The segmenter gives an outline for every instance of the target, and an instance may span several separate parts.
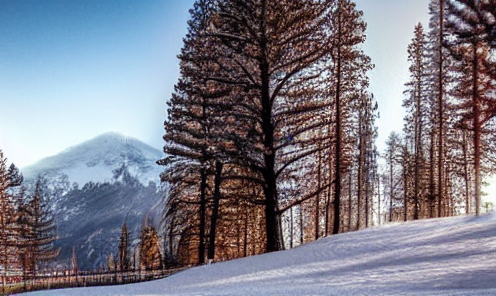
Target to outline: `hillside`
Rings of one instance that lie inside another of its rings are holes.
[[[476,218],[472,216],[426,220],[400,224],[386,225],[357,232],[338,235],[322,239],[291,250],[257,256],[194,268],[162,280],[132,285],[86,288],[30,293],[29,295],[183,295],[287,295],[291,296],[314,295],[496,295],[496,213]]]

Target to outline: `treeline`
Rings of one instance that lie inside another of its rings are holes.
[[[162,240],[159,235],[154,225],[150,223],[149,218],[146,217],[142,226],[139,237],[139,243],[133,247],[131,244],[132,240],[131,235],[128,229],[127,222],[123,224],[116,255],[115,257],[112,251],[107,258],[107,270],[112,271],[151,270],[161,270],[165,268],[170,268],[178,264],[164,251],[161,245]]]
[[[38,180],[30,192],[23,186],[23,176],[14,164],[8,165],[1,149],[0,151],[0,262],[2,282],[2,286],[5,286],[7,277],[18,276],[31,276],[35,275],[45,268],[47,263],[57,257],[59,250],[55,248],[53,244],[56,239],[54,219],[49,210],[47,200],[47,189],[42,179]]]
[[[180,76],[168,105],[168,117],[165,122],[164,149],[167,157],[158,162],[166,167],[161,179],[170,185],[163,220],[166,251],[183,264],[202,264],[206,260],[224,260],[289,248],[323,236],[366,227],[373,223],[373,200],[380,182],[377,167],[376,130],[377,104],[368,89],[369,81],[366,73],[373,68],[370,59],[360,48],[365,39],[366,24],[354,3],[348,0],[247,1],[243,0],[197,0],[191,12],[188,30],[180,56]]]
[[[450,216],[460,214],[480,213],[483,181],[485,177],[495,173],[496,155],[496,92],[496,61],[495,57],[496,41],[496,1],[459,0],[432,0],[429,7],[431,18],[427,32],[420,22],[414,29],[414,37],[408,48],[410,79],[406,85],[403,106],[408,109],[402,136],[393,132],[389,137],[385,157],[387,164],[384,178],[386,191],[389,195],[389,220],[398,219],[402,220]]]

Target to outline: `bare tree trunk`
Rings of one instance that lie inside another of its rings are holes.
[[[300,205],[300,245],[302,245],[304,241],[304,234],[303,217],[303,208],[301,203]]]
[[[404,194],[404,221],[406,222],[408,218],[408,182],[407,178],[408,176],[407,172],[408,166],[408,156],[406,142],[403,148],[403,180],[404,186],[403,184]]]
[[[443,182],[444,156],[444,140],[443,142],[444,135],[444,131],[443,127],[444,123],[444,103],[443,96],[444,92],[443,69],[444,71],[443,58],[443,45],[444,23],[444,0],[439,0],[440,12],[440,17],[439,22],[440,26],[439,41],[439,73],[438,82],[439,92],[438,96],[439,128],[438,151],[438,156],[439,154],[438,163],[438,217],[442,217],[442,213],[443,189]]]
[[[391,158],[390,169],[390,207],[389,212],[390,210],[389,217],[389,222],[392,222],[393,220],[393,161]]]
[[[351,231],[352,210],[352,176],[351,171],[350,169],[349,176],[349,182],[348,191],[349,196],[348,201],[348,231]]]
[[[331,188],[329,187],[327,191],[327,194],[325,208],[325,234],[326,238],[328,236],[329,224],[329,218],[330,212],[329,210],[330,204]]]
[[[290,249],[294,248],[293,247],[293,230],[294,232],[293,225],[293,209],[291,206],[290,211]]]
[[[361,214],[361,205],[362,197],[363,179],[363,175],[364,149],[362,125],[363,119],[362,114],[362,110],[360,110],[359,120],[359,148],[358,169],[357,198],[357,217],[356,230],[360,230]]]
[[[468,149],[468,142],[466,136],[467,131],[463,129],[463,142],[462,146],[464,162],[464,171],[465,191],[465,214],[470,214],[470,205],[469,186],[468,159],[467,151]]]
[[[371,170],[370,163],[370,158],[369,153],[367,150],[365,160],[366,158],[366,169],[367,167],[365,174],[365,227],[368,228],[369,226],[369,197],[370,191],[369,172],[370,168]],[[366,140],[368,146],[369,145],[370,139],[370,134],[367,130],[367,137],[366,135],[367,141]]]
[[[342,143],[341,124],[341,66],[342,68],[341,61],[342,58],[341,53],[341,41],[342,35],[341,4],[339,4],[338,11],[338,34],[337,57],[337,74],[335,103],[336,105],[336,115],[335,119],[336,129],[336,143],[335,166],[335,172],[336,176],[335,181],[334,209],[334,213],[333,234],[338,234],[340,227],[340,208],[341,186],[341,153]]]
[[[381,225],[381,203],[380,186],[380,179],[379,175],[377,175],[377,179],[378,185],[377,184],[378,194],[378,225]]]
[[[478,66],[477,45],[475,42],[473,45],[473,104],[474,124],[473,122],[474,130],[474,160],[475,182],[475,198],[476,216],[480,216],[480,159],[481,153],[480,146],[481,132],[480,111],[480,105],[478,91]]]
[[[435,143],[434,142],[435,138],[434,135],[434,131],[432,130],[430,134],[430,139],[431,137],[430,144],[430,161],[429,182],[429,200],[430,214],[430,218],[434,218],[434,212],[435,204],[436,196],[435,198],[434,171],[434,161],[435,163],[434,157],[435,153],[434,152]]]
[[[223,165],[221,161],[217,160],[216,163],[216,171],[214,183],[214,202],[212,212],[210,228],[210,232],[208,252],[208,259],[213,260],[215,257],[215,247],[216,229],[218,217],[220,198],[220,192],[221,178]]]
[[[198,260],[198,264],[204,264],[205,260],[205,244],[204,240],[205,236],[206,205],[206,198],[207,178],[206,169],[202,167],[200,174],[201,178],[200,207],[200,211],[199,216],[200,214],[199,239]]]
[[[420,171],[421,149],[422,131],[423,125],[422,127],[421,112],[421,95],[422,89],[421,84],[421,80],[419,79],[417,87],[417,100],[416,105],[415,128],[415,163],[414,198],[414,220],[419,220],[419,191]]]
[[[320,197],[320,193],[316,195],[315,222],[315,240],[318,240],[319,236],[319,219]],[[322,154],[320,149],[320,145],[319,144],[318,161],[318,189],[320,192],[321,186],[321,170],[322,158]]]
[[[245,205],[245,213],[244,230],[244,257],[247,257],[248,238],[248,219],[249,215],[248,206]]]

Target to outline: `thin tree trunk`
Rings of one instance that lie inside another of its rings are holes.
[[[204,264],[205,260],[204,254],[205,252],[205,244],[204,239],[205,235],[206,213],[205,215],[206,209],[206,196],[207,178],[206,169],[202,167],[200,173],[201,178],[200,199],[200,211],[199,216],[200,214],[199,239],[198,260],[198,264]]]
[[[462,146],[464,161],[464,170],[465,190],[465,206],[466,214],[470,214],[470,200],[469,191],[468,160],[468,152],[467,154],[468,146],[468,142],[466,136],[467,131],[463,129],[463,142]]]
[[[369,172],[370,168],[371,170],[370,163],[370,156],[368,150],[366,152],[366,162],[365,183],[365,227],[368,228],[369,226],[369,198],[370,191]],[[367,131],[367,137],[366,135],[367,141],[367,146],[370,142],[370,132]]]
[[[362,123],[363,119],[362,114],[362,110],[360,110],[359,120],[359,148],[358,169],[357,198],[357,217],[356,230],[360,230],[361,214],[361,204],[362,198],[363,178],[363,173],[364,151],[363,146],[364,148],[363,134],[362,127],[363,129]]]
[[[377,180],[378,186],[377,184],[378,194],[378,225],[381,225],[381,203],[380,186],[380,178],[378,174],[377,176]]]
[[[304,241],[304,234],[303,217],[303,211],[302,204],[300,204],[300,245],[302,245]]]
[[[443,126],[444,122],[444,103],[443,99],[444,89],[443,72],[444,68],[443,61],[443,45],[444,23],[444,0],[439,0],[440,10],[440,17],[439,24],[440,22],[439,43],[439,73],[438,82],[439,92],[438,96],[439,128],[438,151],[439,155],[438,162],[438,217],[441,217],[442,213],[443,187],[443,182],[444,156],[444,140],[443,142],[444,134]]]
[[[434,218],[435,199],[434,173],[435,175],[434,164],[435,162],[434,157],[435,153],[434,152],[435,143],[434,142],[435,139],[433,130],[431,130],[430,137],[430,159],[429,180],[429,200],[430,214],[430,218]]]
[[[351,169],[349,173],[349,177],[348,196],[349,194],[348,203],[348,231],[351,231],[352,212],[352,178]]]
[[[419,191],[420,169],[421,149],[422,129],[421,112],[420,108],[421,102],[421,94],[422,90],[421,85],[421,81],[419,78],[418,82],[417,87],[416,114],[415,119],[415,168],[414,201],[414,220],[419,220]]]
[[[329,187],[327,191],[327,194],[325,208],[325,234],[326,238],[328,236],[329,224],[329,218],[330,212],[329,210],[330,204],[331,188]]]
[[[293,209],[291,206],[290,211],[290,249],[294,248],[293,247],[293,231],[294,233],[293,224]]]
[[[393,220],[393,160],[391,155],[390,170],[390,207],[389,212],[390,210],[389,217],[389,222],[392,222]]]
[[[319,221],[320,193],[316,195],[315,222],[315,240],[318,240],[319,236]],[[320,148],[320,144],[319,146],[319,152],[318,159],[319,157],[318,164],[318,189],[320,192],[321,186],[321,172],[322,156]]]
[[[407,175],[408,177],[407,170],[407,158],[408,156],[406,142],[405,145],[403,153],[403,170],[404,196],[404,221],[406,222],[408,218],[408,184]]]
[[[216,170],[214,184],[214,202],[212,212],[210,227],[210,232],[208,252],[208,259],[213,260],[215,257],[215,247],[216,229],[218,217],[220,198],[220,192],[221,178],[223,165],[221,161],[217,160],[216,163]]]
[[[338,234],[340,227],[340,208],[341,186],[341,155],[342,151],[341,150],[342,146],[341,141],[341,86],[341,42],[342,35],[341,4],[339,4],[338,11],[338,28],[337,61],[337,68],[336,95],[335,99],[336,109],[336,115],[335,119],[336,127],[336,139],[335,170],[336,177],[335,180],[334,208],[334,213],[333,234]]]
[[[244,257],[247,257],[248,237],[248,216],[249,218],[248,211],[248,206],[245,205],[245,213],[244,230]]]
[[[480,159],[481,154],[480,145],[481,133],[480,110],[480,106],[478,91],[478,64],[477,49],[477,45],[478,44],[474,43],[473,48],[473,98],[474,130],[474,160],[475,182],[475,198],[476,216],[480,216]]]

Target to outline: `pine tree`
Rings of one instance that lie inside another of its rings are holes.
[[[482,148],[487,137],[484,132],[485,127],[495,115],[496,100],[493,95],[494,85],[494,77],[490,77],[494,67],[491,63],[491,53],[490,44],[491,34],[486,31],[487,25],[487,14],[482,12],[488,8],[481,2],[466,1],[468,3],[459,3],[465,5],[468,11],[463,11],[455,4],[449,1],[448,12],[451,17],[448,25],[454,38],[445,44],[459,63],[456,69],[459,76],[459,80],[454,90],[457,100],[452,107],[457,111],[456,118],[456,128],[469,130],[472,136],[473,152],[472,156],[474,169],[475,207],[476,215],[480,215],[481,199],[481,163],[487,153]]]
[[[129,233],[127,229],[127,225],[125,221],[122,227],[119,246],[118,247],[118,257],[117,266],[119,270],[123,271],[127,271],[130,267],[129,252],[130,243],[129,238]]]
[[[115,262],[115,258],[113,253],[110,253],[107,257],[107,270],[110,271],[115,271],[116,267]]]
[[[401,143],[400,136],[396,132],[392,132],[389,136],[386,142],[387,148],[384,156],[388,167],[389,187],[389,222],[393,222],[393,216],[395,207],[396,194],[395,196],[396,190],[397,179],[396,167],[398,160],[398,155],[400,148]]]
[[[259,252],[258,244],[265,243],[265,252],[283,249],[283,226],[281,221],[286,212],[296,206],[300,207],[300,218],[307,214],[314,218],[307,228],[318,239],[325,219],[325,234],[330,227],[332,186],[341,190],[336,180],[336,167],[345,173],[352,162],[353,136],[348,130],[357,129],[359,112],[362,120],[362,170],[374,168],[373,145],[374,134],[372,96],[367,93],[368,81],[365,73],[371,69],[370,59],[358,47],[365,39],[365,24],[354,4],[344,0],[311,1],[307,0],[273,2],[262,0],[251,2],[242,1],[204,0],[195,3],[180,60],[181,76],[169,105],[164,148],[169,156],[158,163],[168,166],[161,179],[170,183],[170,193],[164,217],[169,252],[175,251],[180,258],[192,258],[194,248],[199,265],[204,262],[206,230],[210,225],[208,258],[213,259],[222,254],[215,254],[216,246],[230,245],[234,250],[225,254],[248,254],[248,237],[254,233],[252,253]],[[365,213],[365,226],[369,223],[370,198],[373,192],[369,174],[363,173]],[[340,221],[339,209],[342,205],[334,198],[334,221]],[[229,235],[229,226],[235,220],[236,236]],[[326,193],[325,210],[321,199]],[[339,222],[334,222],[333,229],[340,228]],[[305,225],[299,223],[302,236]]]
[[[140,237],[141,241],[140,246],[140,264],[147,270],[154,270],[162,268],[162,257],[161,253],[160,248],[159,238],[154,226],[149,226],[145,225],[141,231]]]
[[[60,254],[60,248],[56,249],[53,245],[57,238],[55,231],[55,221],[48,207],[48,189],[46,185],[46,181],[39,178],[36,182],[33,194],[30,201],[23,206],[24,218],[24,226],[25,228],[23,241],[26,252],[25,256],[30,259],[27,263],[27,271],[31,274],[35,275],[44,266],[41,266],[53,260]]]
[[[427,53],[431,56],[429,70],[432,73],[430,87],[433,110],[431,121],[432,134],[431,139],[437,141],[437,148],[431,147],[437,159],[436,170],[437,191],[435,195],[437,198],[437,217],[443,216],[443,207],[447,200],[446,190],[444,182],[446,173],[447,156],[446,143],[450,142],[447,137],[448,133],[448,120],[450,115],[447,106],[449,102],[448,92],[450,55],[448,51],[444,46],[446,39],[447,32],[446,28],[447,16],[446,12],[447,0],[431,0],[429,7],[431,16],[429,26],[430,30],[428,34],[428,38],[430,46]]]
[[[195,2],[194,8],[190,11],[191,17],[188,34],[184,40],[184,46],[179,56],[181,76],[175,87],[175,91],[169,104],[168,114],[168,120],[164,123],[166,132],[164,139],[166,143],[164,150],[168,157],[158,162],[168,167],[162,175],[162,180],[170,183],[170,194],[168,207],[176,210],[167,212],[165,220],[173,220],[180,210],[187,211],[191,222],[198,226],[198,264],[204,263],[207,220],[208,178],[212,173],[213,152],[217,136],[213,134],[216,123],[220,125],[222,121],[215,119],[214,114],[218,113],[216,102],[229,93],[227,89],[205,80],[203,73],[212,72],[216,66],[212,61],[215,53],[208,38],[202,38],[212,27],[213,1],[204,0]],[[196,222],[192,221],[190,215],[194,215]]]
[[[7,169],[7,160],[4,156],[0,148],[0,264],[2,271],[2,292],[5,292],[6,277],[6,273],[22,268],[22,254],[20,251],[20,240],[21,230],[18,219],[18,200],[21,199],[24,191],[21,186],[24,178],[15,165],[11,164]]]
[[[79,270],[79,267],[77,257],[76,248],[74,245],[73,247],[71,261],[71,270],[72,274],[77,274]]]
[[[347,118],[350,118],[352,110],[346,110],[344,106],[352,106],[357,104],[352,102],[352,98],[359,96],[368,85],[368,81],[366,77],[366,72],[371,69],[370,58],[365,55],[358,49],[358,45],[365,41],[365,34],[366,24],[360,17],[364,14],[360,11],[357,11],[354,3],[346,0],[337,0],[334,12],[330,20],[330,25],[334,32],[332,37],[333,47],[333,81],[332,81],[334,98],[335,110],[333,120],[335,124],[335,166],[334,170],[335,174],[334,185],[334,213],[333,234],[338,234],[340,227],[340,219],[342,175],[347,169],[347,165],[350,155],[345,155],[345,141],[346,137],[343,131],[347,123]],[[364,107],[358,104],[358,109]]]
[[[405,126],[410,128],[406,128],[407,136],[414,139],[414,157],[415,161],[414,168],[414,189],[413,193],[414,205],[414,220],[419,219],[420,205],[422,197],[421,195],[423,182],[424,168],[424,152],[425,142],[424,137],[428,132],[426,122],[426,113],[429,109],[429,93],[428,88],[429,84],[427,72],[428,68],[426,52],[427,50],[427,41],[421,24],[419,23],[414,30],[415,35],[411,43],[408,47],[408,57],[410,64],[410,80],[406,85],[408,89],[404,92],[407,96],[403,102],[403,106],[407,108],[409,115],[405,120]]]

